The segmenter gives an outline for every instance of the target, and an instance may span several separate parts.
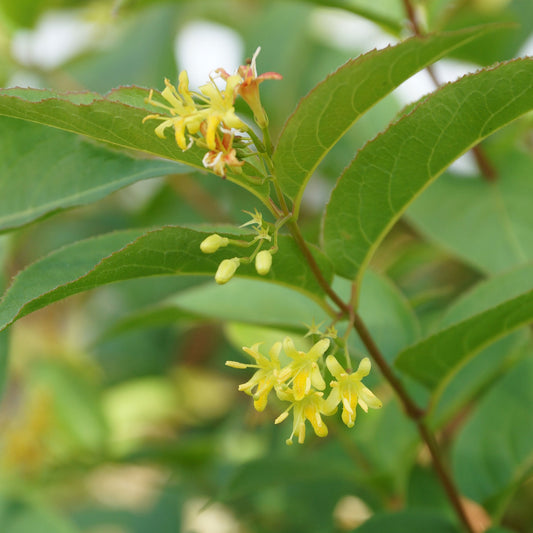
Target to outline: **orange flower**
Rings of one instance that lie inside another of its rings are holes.
[[[282,77],[279,73],[273,72],[267,72],[257,76],[256,60],[261,48],[258,47],[253,56],[249,64],[243,65],[238,68],[237,74],[241,77],[242,81],[238,87],[237,92],[246,102],[254,114],[255,121],[263,130],[268,124],[268,119],[264,110],[261,104],[259,92],[259,84],[264,81],[270,79],[280,80]],[[223,79],[227,79],[231,76],[221,68],[217,71]]]

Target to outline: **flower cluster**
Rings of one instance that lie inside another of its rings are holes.
[[[257,124],[262,128],[266,127],[268,121],[259,96],[259,84],[266,79],[281,79],[281,75],[274,73],[264,73],[258,77],[255,62],[260,49],[258,48],[250,64],[241,66],[233,76],[222,69],[218,69],[208,83],[199,87],[199,92],[190,91],[187,71],[180,72],[178,89],[165,78],[165,89],[160,93],[166,103],[155,100],[153,90],[148,94],[147,103],[164,110],[164,114],[151,114],[145,117],[143,121],[155,119],[162,121],[155,129],[155,134],[164,139],[167,128],[173,128],[176,143],[181,150],[185,151],[195,144],[206,150],[203,160],[203,165],[218,175],[225,178],[227,166],[238,173],[244,162],[239,157],[238,150],[246,154],[246,149],[251,143],[250,137],[244,137],[242,133],[251,135],[251,128],[236,115],[234,104],[238,95],[242,96],[253,112]],[[221,90],[216,83],[216,77],[225,81],[225,88]]]
[[[291,403],[287,409],[275,419],[275,424],[282,423],[293,410],[293,430],[286,444],[291,444],[295,436],[300,444],[305,441],[306,421],[310,422],[316,435],[322,437],[328,435],[328,428],[321,417],[333,415],[342,403],[342,420],[349,427],[354,426],[357,404],[367,413],[368,408],[381,408],[382,402],[362,383],[362,379],[369,374],[371,366],[370,360],[366,357],[361,361],[357,370],[352,373],[344,369],[333,354],[325,357],[325,365],[334,379],[330,383],[329,393],[325,397],[326,383],[323,373],[324,368],[323,359],[330,345],[329,338],[323,338],[317,342],[306,352],[297,350],[291,338],[287,337],[283,342],[278,342],[273,345],[266,356],[259,351],[259,343],[242,349],[253,358],[254,363],[248,364],[227,360],[226,365],[238,369],[255,368],[255,373],[249,381],[240,385],[238,389],[253,397],[255,410],[261,411],[265,409],[272,390],[280,400]],[[281,358],[282,353],[286,356],[287,364],[282,365]]]
[[[206,254],[211,254],[230,244],[241,247],[247,247],[256,244],[256,248],[250,256],[246,257],[234,257],[230,259],[225,259],[221,261],[215,275],[215,281],[219,284],[225,284],[234,276],[241,263],[249,263],[255,260],[255,267],[258,274],[264,276],[270,271],[272,263],[272,256],[277,250],[277,227],[263,220],[262,215],[256,209],[254,213],[245,212],[251,216],[251,220],[240,226],[243,227],[251,225],[257,234],[250,241],[226,238],[215,233],[210,235],[201,242],[200,247],[201,251]],[[268,249],[262,249],[265,242],[271,242],[274,236],[274,244]]]

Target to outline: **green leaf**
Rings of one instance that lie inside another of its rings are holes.
[[[504,371],[529,353],[530,345],[530,335],[528,329],[521,329],[496,341],[483,349],[474,357],[468,358],[463,366],[459,367],[454,373],[441,396],[434,398],[434,408],[431,414],[432,424],[439,427],[471,401],[479,399],[501,375]],[[446,311],[441,319],[437,329],[445,329],[501,304],[510,298],[520,295],[533,287],[533,264],[528,264],[479,283],[454,302]]]
[[[42,387],[53,395],[53,411],[56,425],[61,428],[61,437],[65,438],[65,447],[99,456],[105,452],[108,443],[109,430],[96,387],[77,371],[63,363],[47,359],[37,362],[31,370],[30,382],[33,387]]]
[[[328,320],[328,313],[306,295],[285,286],[266,284],[257,279],[246,279],[240,278],[222,286],[207,283],[184,290],[166,299],[160,304],[133,314],[119,321],[103,334],[103,339],[129,330],[175,323],[178,319],[191,318],[206,318],[265,326],[286,331],[304,333],[313,320],[317,323]],[[389,361],[403,348],[417,340],[419,327],[414,313],[397,289],[387,278],[369,270],[364,277],[360,291],[361,314],[367,326],[377,341],[379,346]],[[342,298],[349,299],[351,287],[345,280],[336,280],[334,288]],[[354,342],[356,349],[364,350],[362,344]]]
[[[434,512],[422,510],[411,510],[397,513],[387,514],[378,514],[373,516],[367,521],[357,528],[357,533],[428,533],[458,533],[459,530],[454,527],[448,520],[444,518],[436,511]]]
[[[132,230],[114,233],[78,242],[63,248],[36,262],[18,274],[5,294],[0,306],[0,330],[18,318],[68,296],[106,284],[140,277],[170,275],[213,275],[221,260],[242,255],[243,249],[230,247],[211,255],[202,254],[198,246],[209,233],[178,227],[166,227],[153,231]],[[307,263],[292,239],[284,236],[279,238],[279,252],[274,257],[272,269],[268,275],[260,278],[252,265],[240,265],[237,276],[257,278],[287,286],[305,293],[312,299],[320,303],[324,295]],[[331,280],[332,275],[330,263],[319,251],[315,251],[315,256],[326,278]]]
[[[48,90],[15,88],[0,90],[0,114],[50,126],[71,132],[84,135],[103,142],[129,149],[141,151],[156,156],[180,162],[205,171],[202,161],[205,151],[194,145],[189,150],[183,151],[177,146],[173,136],[168,133],[166,138],[161,139],[155,135],[154,129],[158,124],[154,121],[142,122],[143,118],[157,111],[155,107],[145,102],[149,90],[134,87],[124,87],[112,91],[105,96],[90,92],[62,93]],[[238,183],[257,196],[264,196],[268,190],[267,186],[255,186],[241,176],[229,174],[228,180]]]
[[[492,499],[493,506],[498,498],[506,495],[533,467],[533,426],[532,422],[533,400],[533,353],[530,357],[523,361],[513,369],[495,386],[480,403],[464,427],[455,444],[452,455],[454,476],[463,494],[479,502],[488,502]]]
[[[512,61],[465,77],[440,89],[422,101],[410,114],[406,115],[363,148],[341,177],[332,193],[325,216],[323,234],[324,246],[328,255],[335,259],[335,268],[340,275],[353,279],[360,275],[376,248],[397,219],[422,190],[459,156],[490,134],[533,108],[531,81],[533,77],[533,59],[526,58]]]
[[[533,214],[530,201],[533,196],[533,183],[532,177],[533,155],[511,149],[502,157],[490,156],[498,174],[497,180],[490,182],[480,179],[461,178],[450,175],[444,176],[431,185],[409,208],[407,213],[409,220],[419,232],[438,243],[481,271],[493,274],[533,259]],[[472,239],[470,234],[464,228],[476,228],[476,238]]]
[[[318,322],[327,318],[325,311],[318,305],[303,294],[294,291],[287,287],[265,284],[258,280],[246,279],[238,279],[221,287],[210,283],[181,292],[164,302],[175,308],[194,315],[230,321],[244,322],[298,330],[305,329],[304,323],[310,324],[313,318]]]
[[[530,337],[528,330],[522,329],[504,337],[481,350],[475,357],[468,358],[463,366],[459,367],[454,373],[441,396],[434,398],[434,408],[431,414],[434,425],[440,426],[469,401],[479,398],[501,373],[529,353]],[[509,298],[518,296],[533,288],[533,264],[529,264],[479,283],[457,300],[448,308],[438,324],[438,329],[443,330],[503,303]]]
[[[370,0],[308,0],[308,2],[327,7],[334,8],[343,9],[349,12],[367,19],[379,25],[386,30],[395,35],[400,35],[402,28],[402,22],[404,15],[402,8],[396,0],[382,0],[378,3],[374,1]]]
[[[481,350],[493,342],[533,320],[533,288],[520,295],[510,298],[506,301],[450,326],[434,334],[400,353],[396,361],[396,366],[428,387],[433,389],[437,387],[442,388],[458,369]]]
[[[458,32],[409,39],[393,47],[372,51],[348,62],[318,85],[303,99],[284,127],[274,154],[274,163],[277,176],[283,192],[294,202],[294,207],[297,211],[307,182],[320,162],[333,146],[360,117],[365,112],[412,75],[438,59],[452,49],[494,29],[485,27]]]
[[[516,297],[529,290],[533,289],[533,262],[480,282],[465,293],[452,304],[446,311],[440,321],[439,328],[443,329],[503,303],[511,297]]]
[[[140,180],[175,173],[182,173],[190,170],[186,166],[168,161],[134,159],[128,156],[88,142],[79,137],[31,123],[0,117],[0,136],[3,140],[0,149],[0,231],[17,227],[26,224],[57,210],[86,204],[95,201],[120,188]]]
[[[61,516],[54,510],[38,499],[35,494],[32,495],[26,494],[20,498],[14,495],[10,495],[7,491],[0,495],[0,523],[2,530],[11,533],[34,533],[37,531],[48,531],[56,533],[81,533],[81,531],[70,522]],[[26,489],[26,493],[31,492]]]

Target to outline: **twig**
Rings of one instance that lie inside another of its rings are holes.
[[[437,442],[425,422],[425,411],[415,403],[384,357],[366,326],[359,315],[355,311],[352,305],[344,303],[324,277],[319,267],[302,235],[297,222],[293,220],[288,225],[290,231],[307,261],[319,284],[340,310],[339,318],[345,316],[350,318],[363,343],[400,400],[408,417],[415,422],[422,440],[426,443],[431,455],[435,471],[458,517],[464,525],[469,533],[475,533],[463,506],[457,489],[443,462],[442,455]]]

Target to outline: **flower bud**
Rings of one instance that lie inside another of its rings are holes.
[[[229,242],[229,238],[222,237],[217,234],[212,234],[202,241],[200,248],[203,253],[210,254],[215,252],[221,247],[227,246]]]
[[[266,250],[263,250],[258,253],[256,257],[255,262],[256,271],[261,275],[266,275],[270,270],[272,263],[272,255],[270,251]]]
[[[224,259],[220,264],[215,275],[215,282],[221,285],[227,283],[234,275],[236,271],[240,264],[240,258]]]

